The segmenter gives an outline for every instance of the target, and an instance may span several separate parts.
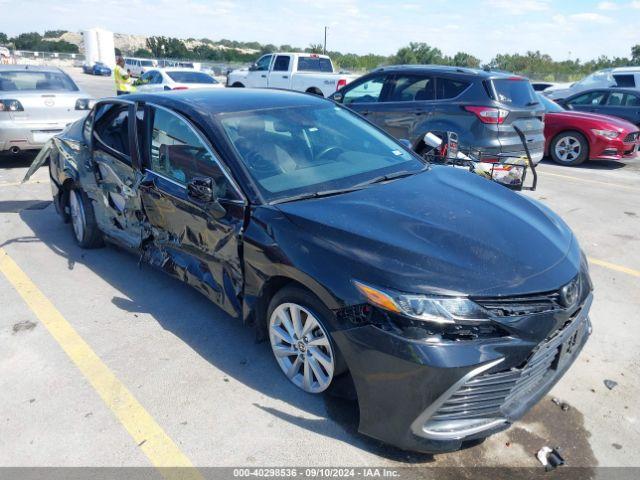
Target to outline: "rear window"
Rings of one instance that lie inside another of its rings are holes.
[[[507,105],[517,107],[526,107],[538,103],[533,89],[529,81],[524,79],[515,79],[506,78],[502,79],[494,79],[491,81],[495,95],[495,99],[500,102]]]
[[[69,77],[64,74],[55,72],[19,71],[2,71],[0,74],[0,91],[78,91],[77,87]]]
[[[299,57],[298,62],[298,71],[310,71],[332,73],[333,71],[332,65],[330,59],[326,58],[314,57]]]
[[[166,72],[169,77],[174,81],[178,83],[208,84],[214,84],[218,83],[215,79],[205,73],[193,71],[174,71],[172,72]]]
[[[635,78],[633,74],[618,74],[613,76],[618,87],[635,88],[636,86]]]

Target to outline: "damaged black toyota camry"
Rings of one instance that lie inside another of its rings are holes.
[[[508,427],[538,401],[572,364],[589,335],[592,288],[586,259],[571,231],[557,215],[538,202],[463,170],[428,164],[378,128],[333,102],[311,95],[271,90],[228,89],[127,96],[100,101],[87,116],[50,141],[37,157],[28,176],[48,159],[54,203],[61,218],[71,223],[76,240],[84,248],[100,247],[106,241],[137,252],[143,260],[190,284],[232,316],[252,325],[269,342],[282,373],[303,392],[351,391],[359,404],[359,432],[399,447],[428,453],[456,450],[466,441],[482,438]]]

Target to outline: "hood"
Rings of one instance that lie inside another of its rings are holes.
[[[452,293],[489,296],[546,292],[560,288],[576,275],[580,264],[580,251],[569,228],[558,216],[539,203],[471,173],[450,167],[434,166],[429,171],[402,179],[331,197],[280,204],[278,208],[296,225],[302,251],[320,263],[317,267],[326,271],[331,264],[335,276],[343,275],[376,285],[414,293]]]
[[[563,112],[552,112],[545,114],[545,119],[569,121],[588,121],[598,125],[599,126],[608,126],[617,130],[623,130],[628,132],[632,132],[638,130],[636,126],[629,122],[620,118],[602,114],[601,114],[567,110]]]

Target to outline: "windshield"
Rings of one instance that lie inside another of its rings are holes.
[[[208,75],[204,73],[195,71],[171,71],[165,73],[174,81],[180,83],[203,84],[216,84],[218,83],[215,79]]]
[[[495,91],[497,101],[515,107],[524,107],[531,106],[537,102],[534,91],[529,81],[518,77],[512,78],[504,78],[491,80]]]
[[[48,91],[52,90],[59,91],[77,91],[78,88],[68,76],[62,73],[54,72],[28,71],[0,71],[0,91]]]
[[[565,111],[565,109],[555,102],[548,98],[543,95],[537,94],[538,101],[542,104],[545,109],[546,113],[556,113]]]
[[[384,175],[391,175],[403,172],[415,173],[422,170],[426,165],[393,140],[346,109],[328,104],[322,107],[312,106],[290,107],[218,115],[224,130],[259,187],[267,201],[326,191],[350,189]]]

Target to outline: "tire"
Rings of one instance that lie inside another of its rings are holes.
[[[561,165],[570,166],[577,166],[589,158],[589,147],[588,142],[584,135],[576,131],[566,131],[558,134],[554,137],[550,145],[549,150],[550,155],[553,161]]]
[[[73,232],[77,243],[81,248],[88,249],[98,248],[104,245],[102,234],[97,225],[93,208],[90,200],[86,194],[82,189],[71,189],[69,192],[69,208]]]
[[[304,392],[317,394],[323,392],[329,388],[337,377],[347,371],[346,364],[332,338],[329,320],[333,313],[314,295],[301,287],[287,286],[276,293],[269,304],[266,321],[267,335],[277,364],[290,381]],[[299,321],[298,328],[294,327],[297,308]]]

